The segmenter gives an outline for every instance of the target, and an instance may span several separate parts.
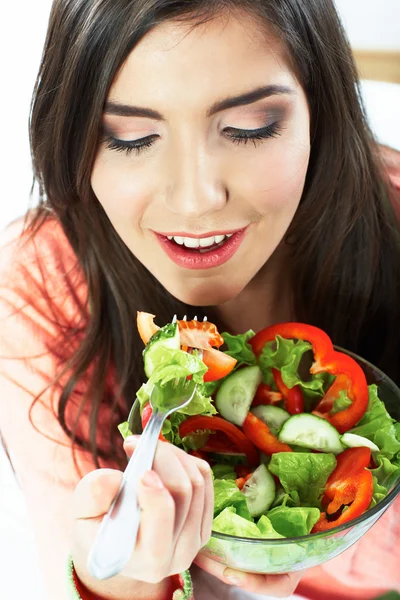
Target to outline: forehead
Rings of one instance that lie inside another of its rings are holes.
[[[247,14],[238,12],[215,17],[204,23],[195,25],[187,22],[167,21],[156,26],[146,35],[132,51],[118,73],[111,87],[109,98],[126,102],[142,100],[165,103],[196,102],[206,101],[211,97],[242,92],[248,86],[274,84],[294,84],[295,77],[283,46],[267,26],[262,26]]]

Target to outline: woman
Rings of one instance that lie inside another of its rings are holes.
[[[276,597],[293,593],[301,575],[267,576],[235,573],[196,555],[211,532],[212,488],[208,465],[166,444],[160,444],[153,469],[140,482],[140,503],[143,508],[139,542],[125,571],[108,581],[94,580],[86,570],[87,554],[101,520],[117,490],[127,458],[133,451],[135,439],[121,447],[117,424],[123,420],[142,381],[142,344],[134,327],[137,309],[155,313],[160,324],[170,321],[173,314],[206,315],[221,329],[236,333],[294,319],[316,324],[326,330],[335,342],[369,359],[398,381],[400,256],[397,224],[390,200],[396,202],[357,97],[355,66],[333,5],[325,0],[212,1],[128,0],[58,0],[54,4],[32,108],[31,137],[34,168],[42,197],[39,209],[27,216],[25,234],[18,223],[6,230],[2,246],[2,330],[1,429],[28,499],[50,598],[62,597],[64,558],[72,551],[71,577],[83,598],[170,598],[177,581],[171,576],[188,568],[195,559],[195,598],[211,598],[211,588],[220,582],[219,597],[241,586],[240,598],[251,592]],[[363,540],[341,557],[303,575],[298,591],[308,598],[371,598],[400,584],[397,568],[398,502]],[[72,501],[74,525],[68,515]]]

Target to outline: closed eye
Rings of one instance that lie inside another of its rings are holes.
[[[238,129],[230,127],[223,129],[224,134],[236,144],[248,143],[248,141],[252,141],[256,147],[257,143],[272,137],[276,137],[281,134],[282,127],[278,121],[267,126],[261,128],[250,130]]]
[[[269,138],[280,136],[282,129],[280,122],[276,122],[261,128],[249,130],[229,127],[224,128],[223,135],[236,144],[246,144],[251,140],[255,146]],[[161,136],[154,134],[134,141],[122,140],[109,136],[104,139],[105,144],[107,149],[114,150],[118,152],[124,152],[127,156],[133,152],[138,155],[153,146],[155,141]]]

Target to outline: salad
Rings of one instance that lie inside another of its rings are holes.
[[[138,312],[138,331],[145,345],[143,356],[147,381],[137,393],[143,429],[151,416],[150,395],[154,383],[162,384],[179,377],[192,377],[197,384],[195,395],[190,404],[174,413],[165,422],[159,439],[172,443],[188,452],[209,462],[214,477],[214,513],[213,530],[234,536],[261,538],[295,537],[328,530],[353,520],[382,500],[400,475],[400,424],[392,419],[378,395],[376,384],[368,385],[363,370],[353,358],[335,350],[328,335],[319,328],[301,323],[283,323],[266,328],[256,334],[251,330],[239,335],[220,334],[211,322],[179,321],[159,327],[154,323],[154,315]],[[131,434],[126,421],[118,427],[124,437]],[[189,354],[189,347],[203,349],[202,360],[195,350]]]

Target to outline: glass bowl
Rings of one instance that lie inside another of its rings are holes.
[[[333,528],[328,531],[294,538],[273,539],[237,537],[213,531],[209,542],[202,548],[201,553],[225,566],[244,571],[265,574],[293,572],[317,566],[339,555],[360,539],[376,522],[390,506],[400,493],[400,477],[391,487],[387,496],[374,507],[359,517],[343,525]],[[384,403],[388,412],[395,420],[400,421],[400,390],[383,372],[365,360],[350,352],[337,347],[336,349],[349,355],[357,361],[363,369],[368,384],[376,384],[378,388],[378,396]],[[141,433],[139,403],[136,401],[130,416],[131,425],[133,433]]]

